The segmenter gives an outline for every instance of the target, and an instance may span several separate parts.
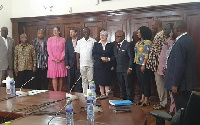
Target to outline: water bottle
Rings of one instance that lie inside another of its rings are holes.
[[[94,125],[94,109],[93,100],[92,93],[88,93],[87,102],[87,125]]]
[[[68,99],[67,101],[66,112],[66,125],[74,125],[73,116],[73,109],[72,100]]]
[[[93,80],[91,84],[90,83],[90,88],[93,98],[93,102],[96,103],[96,89],[95,82]]]
[[[11,122],[5,122],[5,125],[11,125]]]
[[[15,96],[16,92],[15,91],[15,83],[14,78],[11,78],[10,85],[10,92],[11,96]]]

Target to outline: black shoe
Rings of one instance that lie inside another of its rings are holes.
[[[140,105],[144,102],[140,102],[140,101],[136,103],[136,105]]]
[[[146,103],[143,102],[140,106],[143,107],[150,106],[150,102]]]

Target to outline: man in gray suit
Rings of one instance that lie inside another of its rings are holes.
[[[1,29],[0,46],[0,54],[1,52],[0,57],[0,86],[2,86],[2,80],[3,80],[8,76],[13,77],[13,66],[14,50],[14,45],[15,41],[12,38],[8,37],[7,38],[8,32],[8,28],[6,27],[2,27]]]
[[[125,100],[127,99],[133,101],[133,83],[131,83],[131,75],[133,63],[133,56],[134,58],[133,48],[131,43],[126,41],[125,38],[125,34],[122,30],[118,30],[115,34],[115,40],[117,44],[114,47],[114,54],[116,59],[116,63],[117,63],[116,69],[118,80],[119,85],[120,89],[121,97],[124,101]]]

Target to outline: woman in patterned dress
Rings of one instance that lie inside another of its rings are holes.
[[[148,27],[144,26],[143,26],[139,28],[138,31],[137,35],[140,40],[135,44],[135,49],[134,47],[135,52],[135,56],[134,63],[136,63],[136,71],[137,79],[140,89],[140,93],[141,91],[142,96],[141,100],[137,103],[137,105],[144,106],[148,106],[150,105],[149,98],[151,94],[151,74],[152,74],[151,70],[147,69],[145,65],[146,65],[146,61],[147,61],[150,48],[151,48],[152,42],[150,41],[152,37],[152,33],[151,31]]]

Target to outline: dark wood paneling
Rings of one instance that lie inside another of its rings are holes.
[[[106,29],[108,32],[108,41],[114,42],[115,40],[115,32],[118,30],[123,30],[126,34],[126,24],[125,20],[119,21],[110,20],[106,21]]]
[[[100,34],[100,32],[103,28],[103,22],[85,22],[84,25],[84,27],[88,27],[90,30],[90,36],[98,41],[99,41],[100,37],[99,39],[100,35],[99,32]]]
[[[196,49],[197,68],[198,74],[198,86],[195,88],[200,90],[200,47],[200,42],[199,44],[200,36],[199,34],[200,30],[200,24],[199,26],[200,18],[200,2],[196,3],[188,3],[172,5],[157,6],[153,6],[145,8],[132,8],[112,11],[92,12],[63,15],[36,17],[13,18],[11,19],[13,26],[13,37],[18,44],[19,35],[22,33],[27,32],[31,38],[36,35],[34,30],[42,28],[45,29],[47,39],[53,35],[53,27],[57,26],[61,27],[61,34],[65,39],[69,39],[69,28],[76,28],[78,31],[78,37],[81,38],[82,36],[82,28],[87,27],[92,31],[90,36],[94,38],[98,41],[99,39],[99,32],[104,29],[108,31],[108,41],[115,42],[115,32],[118,30],[123,30],[126,34],[126,38],[128,41],[132,41],[132,37],[134,39],[133,44],[138,41],[137,34],[137,29],[141,26],[147,26],[151,28],[151,23],[153,19],[160,19],[163,23],[163,27],[164,29],[167,23],[174,22],[181,19],[185,20],[188,24],[188,31],[194,41],[195,41]],[[152,82],[152,97],[157,97],[157,92],[155,82]],[[120,95],[117,86],[117,81],[113,80],[115,83],[111,85],[115,92],[114,95]],[[115,75],[113,75],[113,79],[117,79]],[[138,91],[137,85],[134,89]],[[134,85],[136,82],[134,79]],[[138,92],[135,93],[138,94]]]
[[[36,26],[24,26],[24,32],[27,36],[27,40],[30,44],[32,41],[33,40],[37,37],[37,33],[38,27]]]
[[[196,14],[194,15],[188,15],[187,19],[188,25],[188,32],[190,36],[191,36],[195,43],[196,51],[196,64],[197,70],[198,80],[198,84],[200,80],[200,76],[199,78],[200,74],[200,14]]]

